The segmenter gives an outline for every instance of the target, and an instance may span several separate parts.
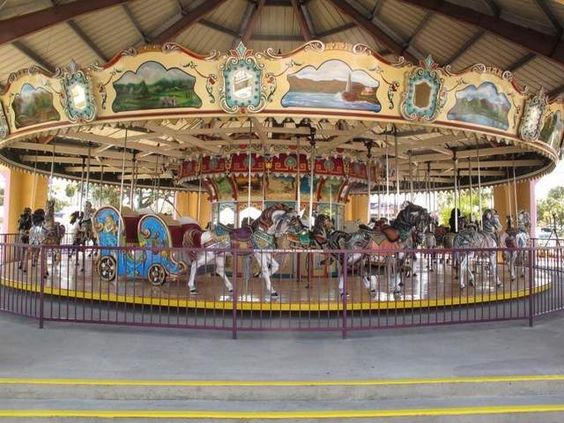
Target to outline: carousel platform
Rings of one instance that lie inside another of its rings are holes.
[[[403,275],[401,293],[394,293],[382,276],[377,276],[375,292],[368,292],[359,275],[352,273],[348,275],[346,285],[347,297],[343,298],[340,294],[334,264],[316,265],[309,277],[303,268],[299,277],[286,273],[272,276],[273,287],[279,294],[274,298],[265,290],[263,279],[255,273],[247,280],[241,272],[235,278],[228,265],[228,275],[234,287],[234,293],[228,292],[218,275],[212,275],[213,268],[206,268],[206,273],[201,272],[196,276],[197,294],[191,293],[187,286],[187,274],[158,286],[153,286],[145,279],[118,277],[111,282],[102,281],[95,270],[95,258],[87,258],[84,271],[75,264],[75,259],[64,255],[59,265],[47,264],[50,273],[45,279],[42,287],[38,268],[28,263],[26,273],[19,269],[16,262],[4,263],[1,274],[1,284],[14,289],[53,296],[112,303],[193,309],[268,311],[322,311],[357,310],[412,309],[472,305],[527,297],[532,289],[534,293],[545,291],[551,286],[554,276],[548,267],[538,266],[532,271],[518,272],[517,278],[511,282],[508,266],[502,263],[498,263],[498,275],[503,284],[497,286],[493,276],[484,263],[479,263],[475,272],[476,280],[474,285],[461,289],[450,265],[437,262],[433,271],[429,271],[427,258],[419,258],[414,265],[415,275]]]

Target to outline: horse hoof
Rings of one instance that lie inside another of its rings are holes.
[[[278,298],[279,296],[279,295],[276,291],[272,291],[274,292],[271,292],[270,296],[272,297],[270,298]]]
[[[198,290],[196,288],[192,288],[191,290],[190,288],[190,294],[197,295],[199,294]]]
[[[340,294],[342,298],[350,298],[350,294],[347,292],[341,292]]]
[[[403,287],[404,285],[404,283],[403,282],[399,282],[398,285],[398,286]]]
[[[371,289],[370,292],[370,294],[374,294],[373,295],[377,293],[378,291],[375,289]]]
[[[471,287],[474,287],[475,285],[473,281],[471,281],[471,283],[470,281],[468,285]]]
[[[503,286],[504,285],[500,282],[499,281],[496,285],[497,288],[499,288]]]

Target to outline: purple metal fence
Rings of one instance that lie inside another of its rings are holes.
[[[160,249],[79,247],[65,246],[37,248],[35,259],[28,256],[19,267],[26,246],[15,243],[9,235],[3,235],[0,281],[0,310],[38,319],[40,327],[47,321],[66,321],[126,325],[213,329],[228,331],[235,337],[238,331],[338,331],[344,336],[351,331],[387,328],[517,319],[527,320],[532,324],[534,317],[564,309],[564,288],[563,249],[559,246],[537,246],[521,250],[494,249],[468,250],[425,249],[397,251],[365,251],[275,250],[269,251]],[[147,269],[157,270],[164,260],[188,263],[197,252],[206,256],[206,263],[198,270],[194,293],[187,285],[190,268],[179,274],[163,265],[167,280],[161,285],[153,285],[147,279]],[[98,272],[102,254],[111,255],[116,261],[116,278],[102,278]],[[218,270],[211,261],[213,254],[225,261],[226,275],[232,285],[232,292],[217,274]],[[457,277],[452,263],[471,253],[470,266]],[[514,280],[503,256],[516,251],[518,255]],[[272,290],[268,289],[264,276],[265,270],[278,270],[271,277]],[[261,269],[260,262],[267,263],[271,255],[277,262]],[[475,279],[473,285],[468,284],[472,273]],[[461,288],[461,275],[466,286]],[[494,265],[487,259],[492,256]]]

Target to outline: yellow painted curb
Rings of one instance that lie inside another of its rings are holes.
[[[232,310],[234,303],[230,300],[209,300],[145,297],[130,295],[70,290],[45,286],[43,294],[76,299],[166,307],[198,309]],[[529,288],[507,292],[503,290],[485,294],[434,299],[386,301],[356,302],[347,302],[347,311],[366,310],[392,310],[430,308],[488,303],[529,297]],[[341,311],[343,307],[342,301],[306,303],[262,302],[243,301],[238,300],[236,309],[246,311],[300,311],[307,312],[330,311]],[[23,291],[40,293],[40,284],[4,279],[0,283],[5,286]],[[533,293],[539,293],[551,288],[551,282],[533,288]]]
[[[498,376],[457,377],[435,378],[415,378],[370,380],[372,379],[344,380],[245,380],[241,381],[233,380],[162,380],[108,379],[54,378],[0,378],[0,385],[20,384],[25,385],[80,385],[129,386],[162,386],[179,387],[183,386],[190,387],[250,387],[255,386],[260,387],[291,386],[295,387],[306,386],[366,386],[407,385],[448,384],[462,384],[499,383],[564,381],[564,374],[560,375],[520,375]]]
[[[418,416],[443,416],[489,414],[564,412],[564,404],[552,404],[550,405],[510,405],[440,408],[415,409],[377,410],[333,410],[329,411],[321,410],[291,411],[237,411],[179,410],[175,411],[167,410],[36,410],[0,410],[0,417],[59,418],[69,417],[82,418],[154,418],[158,419],[173,418],[200,419],[290,419],[359,418],[403,417]]]

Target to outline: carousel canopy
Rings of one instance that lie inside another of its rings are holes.
[[[134,178],[145,184],[159,176],[164,186],[198,189],[200,177],[211,178],[220,168],[211,169],[210,163],[224,163],[221,172],[230,174],[233,165],[246,166],[256,158],[254,173],[284,173],[285,157],[297,158],[304,173],[313,171],[331,177],[382,187],[385,180],[401,182],[402,190],[415,181],[416,189],[439,189],[453,187],[455,176],[462,187],[476,182],[479,173],[483,185],[538,176],[554,168],[562,146],[564,109],[559,97],[564,89],[564,49],[561,36],[564,6],[555,1],[522,2],[494,0],[470,2],[417,0],[187,1],[114,0],[57,2],[8,0],[0,4],[0,103],[0,153],[7,164],[78,179],[88,168],[94,180],[113,182]]]

